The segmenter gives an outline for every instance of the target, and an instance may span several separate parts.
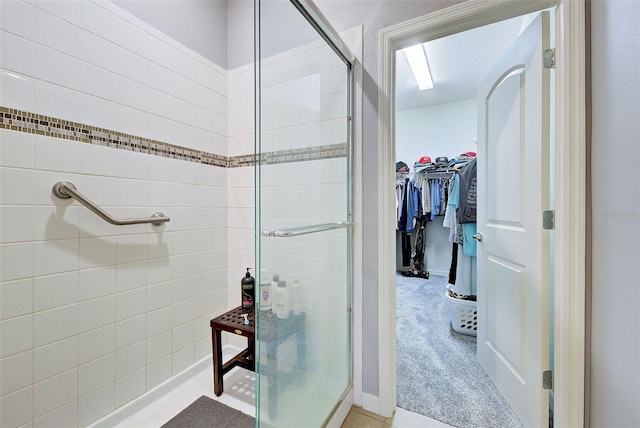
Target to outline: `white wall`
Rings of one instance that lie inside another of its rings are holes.
[[[590,266],[593,277],[592,291],[591,382],[590,418],[592,427],[625,427],[640,426],[640,382],[640,321],[637,315],[640,302],[640,172],[637,166],[640,162],[638,139],[640,132],[640,59],[636,53],[640,42],[640,2],[598,1],[592,3],[592,64],[593,114],[592,133],[593,258]]]
[[[444,156],[450,159],[468,151],[476,152],[477,148],[474,140],[477,133],[477,105],[475,99],[471,99],[452,103],[396,112],[396,161],[402,160],[413,170],[413,164],[423,156],[430,156],[433,162],[438,156]]]
[[[209,319],[227,309],[227,189],[227,170],[223,168],[42,135],[4,129],[0,131],[0,303],[0,424],[3,428],[24,426],[85,426],[115,410],[211,353]],[[221,155],[226,154],[226,71],[108,3],[2,1],[1,6],[1,106],[70,121]],[[74,201],[53,198],[50,187],[58,180],[71,180],[80,190],[116,217],[143,217],[159,209],[172,218],[166,225],[110,226]]]

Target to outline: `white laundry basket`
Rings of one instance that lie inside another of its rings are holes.
[[[446,291],[446,297],[449,303],[450,309],[451,325],[454,330],[459,333],[472,336],[477,336],[478,319],[477,318],[477,301],[458,299],[450,296],[448,291]]]

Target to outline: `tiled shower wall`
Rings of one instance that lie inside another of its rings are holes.
[[[210,353],[209,319],[227,309],[227,168],[192,161],[199,156],[227,159],[227,72],[106,2],[1,1],[1,107],[16,109],[9,118],[4,112],[0,149],[0,426],[85,426],[117,409]],[[68,179],[83,193],[116,217],[144,217],[161,210],[172,219],[164,225],[111,226],[72,200],[59,200],[50,194],[54,182]],[[68,121],[106,139],[83,142],[58,137],[71,133]],[[159,155],[143,153],[151,144],[171,147]],[[130,143],[144,138],[146,148]],[[32,122],[19,120],[31,112]]]

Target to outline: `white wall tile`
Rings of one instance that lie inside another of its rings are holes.
[[[211,339],[209,338],[205,338],[196,341],[194,345],[194,360],[197,361],[212,354]]]
[[[1,167],[0,170],[0,202],[4,205],[21,205],[33,203],[34,187],[34,172],[28,169],[10,168]]]
[[[0,283],[0,320],[7,319],[32,313],[33,307],[33,283],[31,278],[5,282]]]
[[[80,72],[80,61],[68,55],[42,45],[36,45],[35,50],[35,67],[34,78],[67,88],[74,88]]]
[[[135,262],[131,263],[127,263],[118,265],[117,272],[117,291],[124,291],[142,287],[147,284],[147,272],[146,270],[147,266],[146,262]]]
[[[79,215],[81,208],[72,202],[73,205],[65,206],[32,206],[30,216],[26,216],[25,219],[31,218],[31,224],[33,236],[33,240],[40,241],[78,238],[79,234]]]
[[[146,369],[141,369],[116,381],[116,406],[119,407],[125,404],[145,392],[146,382]]]
[[[72,304],[77,302],[78,298],[79,276],[77,271],[72,271],[66,273],[36,277],[33,281],[33,307],[34,311],[42,311],[58,307]]]
[[[88,269],[108,266],[116,264],[117,256],[117,244],[116,237],[102,237],[98,238],[84,238],[79,240],[79,269]]]
[[[33,371],[33,355],[31,351],[27,351],[4,358],[0,361],[0,396],[4,396],[31,385],[33,381],[32,375]]]
[[[170,305],[172,302],[173,285],[171,281],[166,281],[168,282],[159,283],[155,285],[150,285],[147,289],[147,312],[152,311]],[[154,267],[150,267],[150,271],[158,268]]]
[[[148,187],[146,181],[130,179],[119,179],[117,180],[118,198],[118,205],[130,207],[147,206],[148,204]]]
[[[95,360],[79,367],[79,380],[78,378],[79,395],[84,396],[115,381],[115,354],[110,354],[106,356]]]
[[[78,398],[78,370],[74,369],[34,385],[33,390],[33,416],[37,418],[46,414]]]
[[[82,270],[78,272],[79,278],[78,301],[82,302],[83,301],[112,294],[116,292],[116,266],[109,266],[93,269]]]
[[[91,393],[81,397],[79,401],[79,426],[87,426],[105,416],[115,410],[115,382],[107,385]]]
[[[78,338],[76,336],[63,340],[59,341],[34,349],[33,354],[33,379],[34,383],[40,382],[74,368],[78,365]]]
[[[173,372],[174,375],[184,370],[194,363],[194,358],[195,356],[194,351],[194,347],[193,343],[189,345],[172,354]]]
[[[0,84],[2,87],[2,91],[0,94],[0,103],[5,107],[28,111],[33,111],[34,107],[34,82],[32,78],[15,72],[2,70],[0,74]]]
[[[78,306],[74,304],[46,311],[35,313],[33,316],[33,345],[37,347],[60,340],[76,335],[78,332]]]
[[[120,350],[116,352],[116,379],[119,379],[139,369],[143,369],[146,363],[146,341],[143,341]]]
[[[81,171],[83,174],[109,176],[115,176],[117,172],[117,152],[115,149],[108,147],[104,147],[88,144],[82,144],[81,153]]]
[[[154,310],[147,313],[147,337],[151,338],[161,333],[169,331],[172,327],[172,306],[167,306],[156,310]]]
[[[196,103],[196,83],[192,80],[185,77],[179,74],[174,73],[172,80],[172,95],[190,103]]]
[[[148,364],[170,355],[172,351],[172,331],[167,331],[165,332],[147,339],[147,362]]]
[[[147,284],[149,285],[161,283],[165,283],[171,280],[172,269],[171,258],[169,257],[164,257],[147,260],[147,264],[148,273],[147,280]],[[149,296],[148,304],[150,303],[158,308],[157,303],[151,303],[152,296]],[[160,304],[160,306],[164,306],[164,304]]]
[[[78,426],[78,405],[77,401],[73,401],[41,417],[34,420],[33,427],[36,428],[65,427]]]
[[[116,321],[115,317],[116,307],[116,297],[113,295],[78,303],[79,310],[78,319],[78,332],[82,333],[114,323]]]
[[[194,299],[187,299],[173,305],[173,326],[176,327],[182,326],[184,324],[193,321],[194,317]]]
[[[34,164],[34,143],[35,139],[34,135],[20,132],[2,129],[0,132],[0,138],[2,142],[0,146],[0,166],[4,167],[25,168],[33,168]]]
[[[153,61],[160,65],[169,69],[171,69],[173,64],[173,56],[172,47],[163,41],[156,37],[150,34],[147,34],[147,38],[148,58]]]
[[[84,144],[74,141],[37,135],[35,141],[35,168],[41,170],[72,172],[77,173],[81,172],[81,155]]]
[[[29,350],[33,345],[33,335],[32,337],[33,326],[32,315],[26,315],[2,321],[0,321],[0,358],[2,358]]]
[[[216,72],[215,77],[215,91],[225,96],[229,95],[228,94],[227,77],[221,73],[220,72]],[[246,86],[252,88],[249,90],[253,91],[253,84],[251,83],[252,84]]]
[[[0,259],[0,281],[6,281],[29,277],[33,275],[33,243],[19,243],[17,244],[4,244],[0,245],[0,253],[2,256]]]
[[[200,84],[212,90],[215,89],[215,76],[216,72],[208,66],[198,61],[197,61],[195,65],[195,81]]]
[[[121,235],[117,237],[117,260],[118,264],[147,260],[147,235]]]
[[[195,290],[198,280],[197,276],[192,275],[190,276],[186,276],[173,280],[173,302],[175,303],[183,301],[194,297]],[[185,272],[193,273],[194,270],[192,266],[192,269],[184,269]],[[176,258],[189,257],[190,259],[192,258],[191,254],[186,256],[181,256]]]
[[[9,32],[30,40],[34,40],[35,34],[35,8],[34,6],[23,1],[4,1],[2,5],[2,13],[0,16],[0,22],[1,28]]]
[[[4,428],[17,428],[32,420],[33,416],[33,402],[32,398],[33,392],[33,388],[30,386],[0,398],[0,425]]]
[[[165,207],[171,207],[174,205],[173,196],[172,192],[168,189],[169,185],[165,182],[159,182],[149,181],[147,190],[149,199],[148,202],[150,207],[158,208]]]
[[[80,113],[85,111],[79,108],[80,100],[79,95],[75,90],[69,89],[59,85],[40,80],[35,80],[33,94],[33,108],[34,112],[42,115],[55,117],[72,121],[82,121],[83,117]]]
[[[167,356],[146,366],[147,374],[146,373],[147,381],[147,390],[149,390],[163,382],[168,379],[172,376],[172,360],[170,356]]]
[[[35,41],[40,44],[77,58],[81,57],[81,34],[82,30],[76,26],[57,17],[45,11],[39,9],[36,10]]]
[[[133,345],[137,343],[144,343],[147,336],[147,314],[142,314],[142,315],[130,318],[116,323],[116,349],[119,350]]]
[[[210,88],[200,85],[196,89],[195,98],[194,103],[200,107],[207,109],[211,111],[216,111],[220,114],[226,114],[218,109],[216,107],[216,93]]]
[[[178,73],[192,80],[196,80],[196,61],[191,57],[182,52],[178,49],[174,48],[173,53],[173,70]]]
[[[97,3],[89,2],[83,2],[82,7],[82,18],[85,26],[98,35],[114,42],[123,47],[139,54],[146,54],[147,39],[146,34],[142,29],[130,24],[120,17],[104,8]]]
[[[104,327],[93,330],[79,335],[78,339],[79,343],[79,364],[85,364],[89,362],[115,352],[115,338],[116,336],[114,323]]]
[[[45,11],[57,17],[76,25],[82,25],[81,14],[81,2],[65,0],[37,0],[36,3],[37,8]]]
[[[34,242],[34,275],[39,276],[68,271],[77,270],[79,265],[79,244],[77,239],[67,240],[44,241]]]
[[[135,316],[139,315],[146,312],[146,288],[143,288],[117,293],[116,298],[116,320],[119,321]]]
[[[180,255],[175,256],[173,262],[173,278],[176,279],[183,278],[187,276],[191,275],[195,272],[196,268],[196,263],[197,257],[193,252],[188,254]]]

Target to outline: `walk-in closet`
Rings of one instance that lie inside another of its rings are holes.
[[[536,16],[527,16],[512,19],[417,45],[427,59],[427,69],[431,75],[431,88],[421,90],[411,68],[411,47],[396,52],[396,107],[395,118],[396,140],[396,316],[397,406],[458,427],[485,426],[517,427],[523,424],[478,362],[477,345],[478,318],[477,313],[477,247],[482,237],[477,231],[477,205],[483,203],[477,196],[479,111],[478,84],[491,66]]]

